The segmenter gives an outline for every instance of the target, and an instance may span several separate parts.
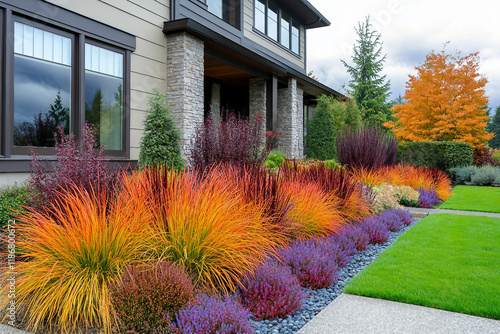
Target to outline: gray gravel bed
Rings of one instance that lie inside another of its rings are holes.
[[[404,233],[418,222],[421,218],[414,218],[412,224],[405,226],[396,232],[390,232],[390,236],[387,242],[382,244],[370,245],[368,249],[354,255],[348,264],[337,272],[339,279],[331,288],[316,290],[305,289],[308,295],[302,308],[293,314],[283,319],[256,321],[252,319],[252,325],[255,329],[255,334],[276,333],[295,333],[338,296],[340,295],[346,283],[360,272],[371,263],[387,248],[396,241],[398,237]]]

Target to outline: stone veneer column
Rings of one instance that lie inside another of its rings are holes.
[[[167,96],[172,107],[173,115],[177,118],[179,127],[182,133],[182,143],[181,152],[184,159],[186,159],[193,139],[195,135],[196,126],[203,122],[204,114],[204,42],[190,34],[184,32],[167,36]]]
[[[211,98],[210,107],[211,117],[213,124],[218,125],[219,125],[221,117],[221,85],[217,83],[213,83],[211,89]]]
[[[288,88],[283,88],[278,90],[278,129],[281,133],[278,138],[278,148],[284,152],[288,158],[302,158],[304,154],[303,149],[303,89],[297,85],[297,80],[291,77],[288,81]]]
[[[265,79],[259,78],[254,78],[249,80],[249,99],[250,103],[249,108],[249,115],[251,120],[255,120],[256,117],[260,115],[261,117],[261,130],[264,135],[266,131],[266,87],[267,83]],[[264,144],[265,142],[265,138],[262,138]]]

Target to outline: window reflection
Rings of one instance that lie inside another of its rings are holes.
[[[290,46],[290,16],[285,13],[282,12],[281,23],[281,44],[287,48],[291,47]]]
[[[277,41],[278,39],[278,8],[275,4],[269,3],[268,12],[268,36]]]
[[[85,78],[85,119],[94,128],[99,144],[104,145],[106,150],[122,150],[123,140],[123,55],[109,50],[92,45],[86,43],[85,65],[86,63]]]
[[[298,23],[294,22],[292,28],[292,36],[291,40],[292,40],[291,50],[296,53],[299,54],[299,47],[300,39],[299,41],[300,35],[300,27]]]
[[[255,28],[264,33],[265,33],[265,9],[266,5],[265,4],[265,0],[256,0],[255,5]]]
[[[14,146],[54,147],[55,143],[54,135],[57,131],[57,126],[64,126],[65,133],[69,133],[70,127],[71,56],[71,39],[23,24],[15,21],[14,52]]]

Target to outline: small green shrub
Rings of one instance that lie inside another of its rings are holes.
[[[457,183],[469,182],[471,181],[471,177],[476,174],[479,168],[475,166],[470,166],[466,167],[462,167],[452,168],[449,171],[453,180]]]
[[[336,134],[334,117],[330,111],[330,106],[329,97],[323,95],[318,98],[318,104],[315,110],[312,120],[309,122],[307,138],[307,157],[312,159],[325,160],[336,158],[336,149],[335,142]]]
[[[496,179],[500,177],[500,168],[487,165],[484,166],[480,168],[479,168],[475,174],[471,176],[471,182],[475,184],[476,185],[484,186],[485,185],[491,185],[491,184],[496,182]]]
[[[500,165],[500,150],[495,150],[493,154],[492,153],[492,157],[495,162],[499,167]],[[499,135],[500,137],[500,134]]]
[[[0,190],[0,227],[3,227],[7,225],[9,219],[12,219],[13,210],[18,211],[23,211],[22,206],[27,204],[27,201],[30,199],[29,192],[26,185],[19,185],[14,185]]]
[[[473,164],[473,150],[470,144],[462,142],[413,142],[409,143],[400,143],[398,146],[398,163],[409,163],[418,167],[424,166],[432,168],[437,168],[444,171],[458,167],[469,166]]]
[[[282,152],[278,150],[272,150],[267,157],[265,162],[264,163],[264,167],[271,168],[278,168],[282,166],[286,159],[286,155]]]
[[[170,107],[167,104],[166,97],[160,93],[158,89],[153,89],[154,95],[149,98],[147,114],[144,124],[144,134],[141,140],[140,148],[139,163],[142,166],[150,166],[154,164],[165,164],[172,167],[176,170],[181,170],[184,166],[184,162],[181,156],[180,148],[181,146],[181,134],[174,119],[171,115]]]

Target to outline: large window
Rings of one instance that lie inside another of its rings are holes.
[[[81,32],[60,28],[55,24],[33,21],[25,17],[17,16],[11,11],[4,11],[0,7],[0,22],[4,21],[5,30],[0,30],[0,38],[6,46],[2,51],[0,59],[4,59],[0,72],[1,103],[0,122],[0,157],[10,157],[14,155],[28,155],[31,148],[42,154],[54,154],[55,139],[54,135],[61,126],[66,134],[73,133],[80,140],[81,130],[86,122],[93,128],[99,142],[108,154],[123,157],[128,151],[128,115],[130,51],[135,44],[135,39],[131,35],[121,32],[105,32],[119,41],[114,44],[114,39],[98,40],[95,33],[90,37]]]
[[[300,23],[280,8],[270,0],[254,0],[254,28],[258,31],[266,35],[273,40],[296,54],[300,54]]]
[[[206,0],[207,8],[208,6],[208,11],[212,13],[226,22],[239,29],[240,29],[240,4],[241,0]]]

